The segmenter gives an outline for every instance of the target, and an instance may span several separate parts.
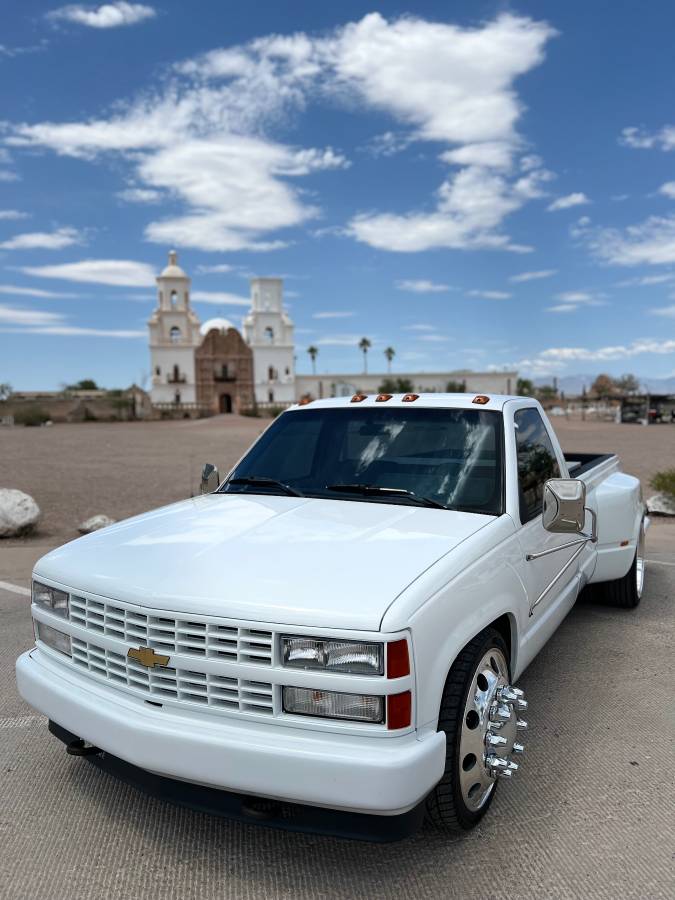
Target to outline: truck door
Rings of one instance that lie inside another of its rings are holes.
[[[518,491],[520,522],[519,537],[522,554],[521,571],[528,597],[529,607],[525,630],[531,639],[537,633],[542,643],[547,639],[576,599],[579,563],[575,562],[542,598],[544,591],[558,575],[574,552],[574,548],[564,550],[529,561],[526,556],[570,542],[570,535],[549,533],[542,525],[543,488],[546,481],[562,475],[554,447],[539,410],[533,406],[517,410],[514,414],[514,423],[518,476]],[[535,652],[539,648],[530,647],[530,652]]]

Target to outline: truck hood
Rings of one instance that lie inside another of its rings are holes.
[[[417,577],[464,540],[495,519],[490,516],[383,503],[242,494],[213,494],[187,500],[129,519],[62,546],[43,557],[36,565],[35,574],[68,588],[157,609],[278,624],[370,630],[377,630],[388,607]]]

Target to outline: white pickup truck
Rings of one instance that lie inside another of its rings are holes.
[[[166,795],[235,816],[294,827],[310,826],[360,836],[400,837],[427,816],[438,827],[471,829],[488,810],[499,782],[517,772],[526,730],[524,692],[512,686],[569,612],[583,586],[596,581],[608,601],[622,607],[636,607],[643,591],[645,512],[638,480],[621,472],[616,455],[564,455],[540,405],[534,400],[507,396],[358,394],[352,397],[305,402],[281,414],[221,483],[215,468],[205,466],[202,495],[129,519],[51,551],[34,567],[32,601],[36,646],[17,660],[18,690],[76,755],[86,755],[142,786],[164,784]]]

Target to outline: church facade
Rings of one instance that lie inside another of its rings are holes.
[[[157,278],[157,305],[148,322],[152,371],[151,401],[156,409],[188,414],[240,413],[259,405],[290,405],[296,398],[293,323],[283,307],[283,281],[279,278],[252,278],[251,283],[251,308],[243,321],[243,336],[231,321],[216,317],[201,324],[190,302],[191,280],[178,264],[177,252],[170,251],[168,264]]]
[[[177,252],[170,251],[168,264],[157,278],[157,305],[148,322],[152,375],[151,400],[155,410],[173,415],[208,415],[287,406],[306,396],[317,398],[348,395],[359,392],[376,393],[390,373],[326,373],[297,376],[295,368],[294,325],[283,305],[283,279],[258,277],[251,279],[251,307],[243,320],[241,332],[226,318],[213,318],[201,324],[190,300],[191,280],[178,264]],[[447,370],[433,373],[395,373],[395,377],[406,379],[417,392],[446,391],[449,383],[460,384],[466,392],[511,394],[516,391],[517,371],[480,372]]]

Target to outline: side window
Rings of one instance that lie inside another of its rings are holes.
[[[553,447],[541,416],[535,408],[525,408],[517,411],[514,416],[518,470],[520,517],[523,524],[537,517],[542,512],[544,483],[550,478],[560,477],[560,471]]]

